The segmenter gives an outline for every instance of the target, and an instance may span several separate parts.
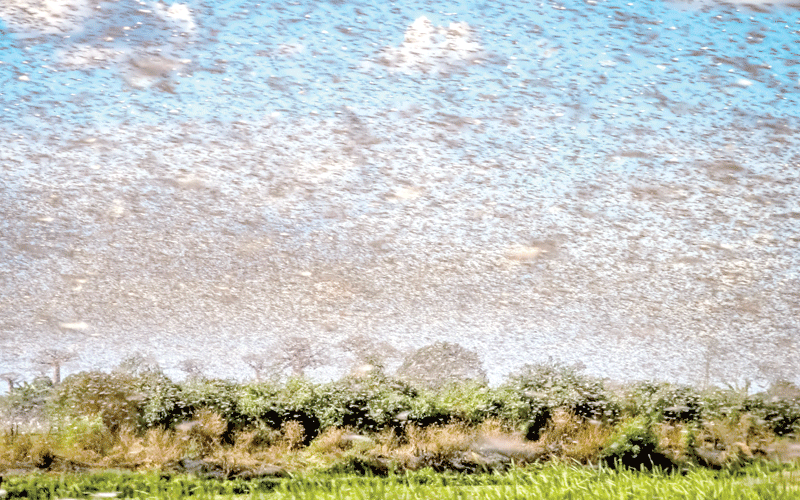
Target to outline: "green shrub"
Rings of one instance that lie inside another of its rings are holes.
[[[41,420],[45,415],[48,402],[52,395],[53,389],[52,381],[48,378],[44,377],[38,377],[29,383],[27,382],[13,388],[5,395],[0,397],[0,416],[11,422],[32,422]]]
[[[112,448],[115,442],[114,437],[100,416],[90,417],[84,417],[86,416],[73,419],[60,428],[57,434],[58,440],[61,445],[70,448],[89,451],[93,452],[100,456],[106,455]]]
[[[613,420],[620,414],[620,408],[614,396],[606,390],[602,381],[580,373],[579,368],[556,364],[542,364],[540,365],[527,365],[518,373],[509,377],[508,382],[503,386],[505,390],[515,393],[518,401],[506,400],[506,404],[517,413],[516,418],[519,418],[529,439],[537,439],[541,431],[547,423],[553,410],[562,409],[581,418],[599,420]]]
[[[699,392],[691,387],[664,383],[642,382],[629,387],[626,413],[631,416],[645,416],[656,421],[691,422],[698,422],[702,418],[704,406]]]
[[[658,438],[652,428],[652,421],[645,417],[636,417],[618,425],[601,453],[601,459],[609,466],[622,466],[634,469],[659,467],[664,468],[669,468],[674,464],[658,450]]]
[[[286,422],[295,421],[301,424],[305,431],[304,443],[308,444],[320,432],[321,422],[319,417],[320,403],[320,396],[318,386],[304,378],[291,378],[285,384],[267,383],[248,384],[240,390],[236,401],[237,411],[241,417],[262,427],[278,429]]]
[[[111,374],[93,371],[69,375],[54,391],[54,396],[49,405],[49,415],[57,422],[62,421],[68,424],[75,419],[99,417],[107,428],[116,431],[124,425],[143,427],[144,423],[140,409],[140,403],[147,397],[138,391],[138,385],[133,377],[117,373]]]
[[[785,436],[797,433],[800,426],[800,401],[796,400],[769,400],[763,402],[760,406],[760,416],[766,423],[772,432],[778,436]]]
[[[239,404],[243,387],[230,381],[193,378],[180,385],[180,401],[179,406],[183,407],[185,412],[195,417],[202,410],[211,410],[225,419],[228,424],[228,434],[242,429],[256,422],[241,409]]]
[[[393,379],[377,371],[364,376],[347,377],[338,381],[320,386],[318,392],[318,414],[323,429],[331,427],[349,427],[364,431],[375,432],[388,427],[396,427],[398,423],[398,415],[412,410],[414,398],[419,394],[407,384]]]
[[[508,392],[490,388],[484,383],[473,381],[458,383],[452,383],[443,387],[433,395],[437,406],[446,409],[453,418],[476,426],[488,418],[501,418],[505,405],[503,398],[509,396]]]
[[[273,384],[263,383],[245,384],[239,388],[236,402],[237,408],[243,417],[253,422],[270,427],[279,428],[282,422],[283,404],[279,401],[281,390],[279,386]]]
[[[182,402],[180,388],[162,373],[149,373],[137,376],[119,372],[107,373],[93,371],[80,373],[69,376],[54,390],[54,396],[50,402],[49,409],[50,416],[57,422],[63,419],[67,421],[74,418],[99,416],[107,428],[114,432],[127,425],[142,429],[160,426],[168,427],[190,416],[189,408]]]
[[[172,427],[192,416],[192,408],[188,407],[182,399],[183,395],[180,387],[163,374],[144,376],[138,380],[137,390],[145,397],[141,407],[142,413],[142,418],[145,428],[162,427]]]

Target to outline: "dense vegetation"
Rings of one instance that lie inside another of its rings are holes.
[[[678,469],[699,465],[715,468],[737,468],[760,458],[792,460],[798,452],[794,439],[800,420],[800,398],[793,384],[776,384],[769,392],[753,395],[734,389],[699,390],[665,383],[638,383],[619,387],[585,375],[575,368],[558,365],[529,366],[494,388],[478,377],[445,384],[430,384],[386,375],[379,367],[329,383],[316,383],[297,377],[282,381],[242,383],[193,377],[181,382],[173,381],[156,367],[135,371],[81,372],[54,384],[46,378],[17,386],[0,399],[6,429],[0,443],[0,469],[35,469],[78,470],[110,467],[199,473],[211,477],[267,477],[301,470],[380,474],[430,468],[439,471],[475,472],[505,470],[512,465],[550,461],[577,464]]]

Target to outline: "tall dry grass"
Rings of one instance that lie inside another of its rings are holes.
[[[537,442],[528,441],[521,432],[510,430],[506,421],[489,418],[477,426],[462,422],[422,427],[408,424],[402,431],[391,428],[366,436],[350,428],[327,428],[306,447],[306,430],[299,421],[286,421],[279,429],[254,425],[233,433],[224,417],[210,409],[195,413],[193,420],[179,424],[175,429],[153,428],[143,431],[130,426],[121,426],[113,432],[99,419],[84,419],[48,433],[34,434],[4,433],[0,438],[0,468],[27,467],[48,467],[55,463],[78,463],[90,466],[139,469],[166,468],[187,458],[219,464],[225,470],[257,469],[269,464],[293,470],[311,468],[330,469],[340,463],[357,462],[390,463],[400,470],[412,470],[424,467],[471,461],[478,464],[500,456],[518,463],[552,460],[581,464],[597,463],[615,431],[611,424],[582,418],[563,410],[555,410]],[[661,451],[675,463],[690,462],[700,456],[710,456],[722,463],[736,463],[767,454],[767,450],[775,447],[776,437],[767,431],[765,426],[751,415],[744,414],[735,418],[693,423],[665,422],[651,424]]]
[[[555,410],[550,421],[540,436],[539,442],[544,445],[552,457],[582,464],[596,463],[603,448],[607,443],[612,434],[612,428],[609,424],[594,420],[586,420],[564,410]]]

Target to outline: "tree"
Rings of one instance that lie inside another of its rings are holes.
[[[0,375],[0,380],[5,381],[8,385],[9,392],[13,391],[16,385],[20,383],[23,377],[18,373],[14,372],[7,372]]]
[[[338,343],[339,347],[354,356],[354,369],[357,371],[367,367],[371,367],[380,371],[384,371],[389,360],[400,358],[400,351],[396,348],[387,342],[365,334],[349,335],[345,340]]]
[[[256,380],[261,381],[269,377],[281,377],[288,372],[293,376],[302,376],[307,369],[319,366],[325,361],[326,357],[322,348],[319,344],[312,343],[308,338],[297,335],[293,335],[280,340],[272,353],[252,353],[244,356],[242,360],[256,372]]]
[[[201,360],[194,358],[190,358],[181,361],[178,366],[180,370],[184,372],[189,379],[199,379],[203,377],[203,372],[204,364]]]
[[[486,374],[482,367],[482,363],[477,353],[469,350],[458,344],[446,342],[435,342],[437,343],[420,348],[408,356],[397,372],[398,378],[433,388],[437,388],[450,381],[461,381],[472,380],[482,383],[486,383]]]
[[[250,353],[242,357],[243,361],[251,368],[255,371],[255,377],[257,382],[261,382],[266,379],[271,365],[267,354],[262,354]]]
[[[137,352],[123,359],[114,369],[116,372],[136,377],[155,374],[161,374],[163,371],[159,363],[152,354],[146,354],[142,352]]]
[[[43,368],[48,368],[52,369],[52,375],[51,379],[54,385],[58,385],[61,381],[61,369],[64,364],[77,358],[79,356],[74,351],[59,349],[46,349],[40,354],[39,358],[36,362]]]

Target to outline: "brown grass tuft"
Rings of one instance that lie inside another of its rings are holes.
[[[345,429],[341,428],[328,428],[313,440],[309,447],[309,452],[325,455],[340,455],[352,446],[352,440],[346,439],[350,433]]]
[[[612,434],[612,428],[607,424],[597,421],[586,420],[576,416],[564,410],[556,410],[553,414],[550,422],[545,428],[539,441],[555,456],[569,461],[585,464],[595,462],[599,459],[600,453]]]
[[[684,424],[676,424],[665,422],[654,424],[653,430],[657,437],[660,450],[671,459],[676,462],[684,461],[691,455],[692,437],[692,430]]]
[[[390,452],[395,457],[400,465],[405,468],[415,469],[427,463],[443,462],[457,453],[467,451],[476,440],[476,429],[461,423],[454,423],[441,426],[433,426],[422,428],[415,426],[409,426],[406,430],[406,441]]]
[[[159,428],[148,429],[144,436],[142,450],[139,456],[142,465],[151,466],[162,465],[166,463],[179,460],[186,455],[187,447],[187,441],[179,437],[172,431]]]
[[[282,437],[281,444],[288,450],[298,450],[302,448],[305,438],[305,434],[306,432],[304,427],[299,421],[288,421],[283,424],[281,428],[283,436]]]

